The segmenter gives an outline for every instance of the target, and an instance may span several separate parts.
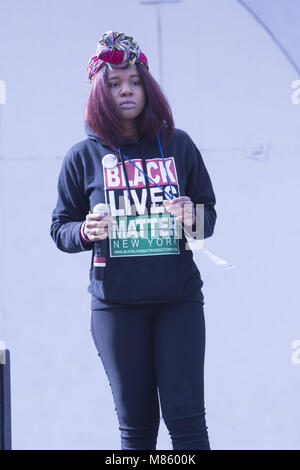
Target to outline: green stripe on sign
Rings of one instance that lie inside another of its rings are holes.
[[[175,254],[179,253],[179,237],[180,233],[174,217],[169,214],[153,214],[149,216],[116,216],[117,226],[110,225],[110,257],[129,256],[140,256],[170,254]]]

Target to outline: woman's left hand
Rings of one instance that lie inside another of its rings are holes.
[[[182,196],[181,197],[175,198],[171,200],[164,200],[163,202],[166,209],[169,212],[175,217],[177,221],[181,221],[188,226],[192,226],[195,222],[195,214],[194,205],[189,196]]]

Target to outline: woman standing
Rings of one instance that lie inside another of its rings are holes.
[[[202,239],[212,236],[216,220],[215,197],[210,178],[199,151],[186,132],[174,128],[171,110],[159,86],[150,73],[147,59],[133,38],[122,33],[108,32],[100,38],[96,53],[89,61],[88,72],[91,85],[86,110],[86,125],[87,138],[71,147],[64,159],[58,182],[58,201],[52,215],[51,235],[59,250],[70,253],[92,250],[89,291],[91,295],[91,332],[111,387],[119,423],[122,449],[155,449],[160,421],[160,409],[172,440],[173,449],[210,449],[205,417],[204,386],[205,323],[203,307],[202,280],[191,250],[187,249],[183,228],[199,232],[199,219],[203,222]],[[105,202],[111,214],[105,215],[94,213],[94,206]],[[106,248],[106,262],[95,253],[99,243]],[[103,266],[101,278],[95,273],[99,265]]]

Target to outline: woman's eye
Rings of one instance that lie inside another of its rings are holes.
[[[138,86],[142,83],[138,81],[133,81],[135,82],[132,82],[134,86]]]
[[[110,83],[110,87],[113,88],[115,88],[120,84],[116,82],[114,83]]]

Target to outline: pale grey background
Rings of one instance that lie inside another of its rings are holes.
[[[110,387],[90,334],[90,297],[87,291],[90,253],[64,254],[56,248],[49,234],[51,213],[55,206],[57,178],[64,155],[73,144],[85,138],[83,126],[84,108],[89,86],[86,71],[88,60],[95,52],[98,39],[107,30],[117,30],[133,34],[148,57],[152,73],[161,82],[173,109],[176,126],[189,132],[201,151],[216,193],[218,218],[214,236],[205,241],[205,248],[237,265],[233,270],[221,270],[202,253],[197,257],[204,284],[207,341],[205,378],[207,419],[212,449],[299,449],[299,408],[300,358],[297,350],[293,352],[292,343],[300,337],[298,294],[299,236],[299,140],[300,106],[292,102],[292,82],[300,78],[299,20],[300,0],[183,0],[179,3],[162,5],[158,12],[154,5],[142,6],[138,0],[87,1],[65,0],[0,0],[0,194],[1,198],[0,337],[11,351],[13,440],[13,449],[120,449],[120,440],[117,419]],[[162,419],[157,449],[171,449],[170,437]],[[162,38],[160,56],[157,39],[157,13],[160,17]]]

